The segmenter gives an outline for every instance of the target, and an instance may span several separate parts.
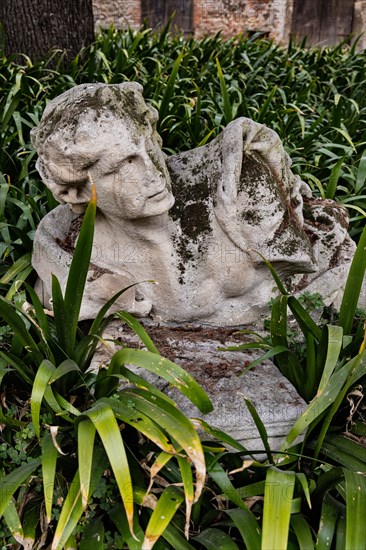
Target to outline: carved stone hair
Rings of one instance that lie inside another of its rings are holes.
[[[158,119],[157,111],[146,104],[142,95],[143,89],[140,84],[132,82],[108,85],[99,83],[83,84],[70,89],[49,102],[43,114],[39,126],[31,131],[31,141],[39,156],[43,155],[51,141],[66,141],[75,135],[80,117],[84,112],[93,112],[96,122],[100,116],[115,114],[118,118],[126,119],[129,123],[133,122],[136,126],[145,126],[149,122],[154,128]]]

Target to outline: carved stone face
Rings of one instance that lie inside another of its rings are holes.
[[[59,202],[69,204],[74,212],[84,212],[90,196],[89,171],[96,186],[98,210],[108,217],[119,219],[136,219],[157,216],[169,210],[174,205],[174,198],[171,192],[170,178],[160,140],[155,128],[157,114],[155,110],[147,106],[138,90],[129,90],[121,97],[132,102],[132,115],[117,95],[119,88],[107,87],[101,88],[95,106],[88,94],[84,103],[78,103],[77,98],[70,103],[70,109],[66,105],[61,109],[62,120],[58,119],[57,109],[49,115],[40,130],[49,135],[34,140],[40,153],[37,167],[44,181]],[[52,128],[53,119],[56,123],[56,128]]]
[[[121,219],[135,219],[156,216],[168,211],[174,205],[174,198],[171,192],[170,176],[165,163],[164,154],[155,136],[155,132],[150,124],[143,128],[133,125],[127,126],[126,121],[114,117],[103,115],[97,121],[93,120],[94,113],[87,113],[80,121],[72,143],[72,155],[67,154],[67,149],[61,152],[58,141],[57,147],[50,145],[47,151],[48,159],[44,168],[48,176],[48,185],[56,198],[62,202],[69,203],[74,211],[83,211],[90,196],[90,184],[87,173],[89,170],[96,186],[98,209],[107,216],[117,216]]]

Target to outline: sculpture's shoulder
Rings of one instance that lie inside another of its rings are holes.
[[[70,227],[76,219],[80,219],[80,215],[73,212],[67,204],[57,206],[57,207],[52,210],[41,220],[36,233],[36,238],[40,238],[45,237],[53,239],[61,239],[65,237],[69,231]]]
[[[68,205],[59,205],[42,219],[35,234],[33,246],[32,263],[33,266],[39,274],[51,272],[64,275],[72,259],[72,254],[76,240],[78,236],[82,220],[81,216],[72,212]]]

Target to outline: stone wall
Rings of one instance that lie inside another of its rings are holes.
[[[359,35],[363,33],[358,44],[359,49],[366,49],[366,0],[356,0],[355,5],[354,19],[353,30],[355,36]]]
[[[114,23],[116,28],[125,28],[130,25],[135,28],[140,27],[141,13],[141,2],[138,0],[93,0],[93,6],[95,26],[97,29],[101,27],[107,27]]]

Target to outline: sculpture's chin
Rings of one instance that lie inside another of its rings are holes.
[[[71,211],[77,214],[82,214],[86,211],[87,205],[87,203],[77,203],[73,204],[70,204]]]
[[[160,215],[166,213],[171,209],[174,204],[175,200],[174,196],[167,189],[165,194],[158,195],[152,198],[147,206],[146,213],[147,217]]]

